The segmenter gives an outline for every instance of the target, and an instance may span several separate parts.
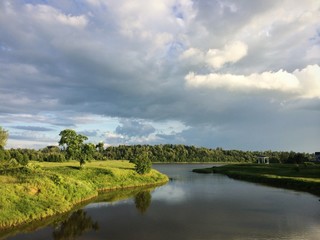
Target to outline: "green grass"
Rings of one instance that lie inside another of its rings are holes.
[[[149,174],[141,175],[137,174],[134,170],[134,165],[126,161],[95,161],[87,164],[83,169],[79,169],[79,162],[53,163],[31,163],[29,166],[6,170],[0,174],[0,229],[3,229],[27,223],[36,220],[42,219],[69,211],[76,205],[91,198],[97,197],[99,193],[110,190],[159,184],[167,182],[169,178],[153,169]]]
[[[201,169],[194,169],[193,172],[204,173],[220,173],[236,179],[245,180],[255,182],[262,183],[274,186],[304,191],[312,193],[320,196],[320,165],[311,165],[303,164],[299,165],[291,164],[271,164],[267,165],[261,164],[233,164],[231,165],[225,165],[220,167],[216,167]]]
[[[26,233],[33,232],[37,230],[49,225],[53,226],[57,226],[57,223],[60,223],[69,219],[71,214],[76,211],[82,208],[88,204],[88,202],[92,203],[107,202],[111,203],[114,202],[119,201],[137,196],[141,191],[146,192],[146,191],[150,192],[154,190],[155,186],[144,186],[146,187],[132,188],[128,188],[122,189],[103,192],[93,199],[86,201],[76,205],[72,210],[65,213],[46,218],[39,221],[33,221],[27,224],[22,225],[13,229],[7,229],[0,231],[0,239],[6,239],[19,233]]]

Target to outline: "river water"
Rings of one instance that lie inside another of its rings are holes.
[[[170,182],[166,185],[151,189],[130,190],[107,195],[45,226],[39,227],[29,232],[22,230],[11,235],[8,239],[20,240],[37,239],[89,239],[96,240],[100,239],[109,240],[164,240],[190,240],[259,240],[283,239],[294,240],[320,240],[320,203],[319,198],[310,194],[255,184],[231,179],[223,175],[213,174],[198,174],[190,172],[195,168],[207,167],[209,165],[181,164],[159,164],[152,166],[170,177]]]

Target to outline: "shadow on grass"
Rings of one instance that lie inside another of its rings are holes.
[[[124,167],[116,167],[119,169],[130,170],[134,170],[134,168]]]
[[[75,170],[79,170],[84,169],[79,166],[66,166],[66,168],[75,169]]]
[[[98,174],[104,174],[114,176],[113,172],[111,170],[102,168],[90,167],[87,168],[86,166],[81,167],[79,166],[66,166],[66,168],[75,170],[79,170],[84,171],[89,170],[91,173],[91,171],[95,171],[97,175]]]

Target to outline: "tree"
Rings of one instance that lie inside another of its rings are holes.
[[[80,162],[80,166],[82,166],[84,162],[83,163],[83,159],[82,155],[84,150],[85,150],[84,145],[84,141],[88,139],[85,135],[77,134],[74,130],[70,129],[67,129],[60,132],[59,136],[61,136],[61,138],[59,142],[59,146],[62,146],[64,151],[66,152],[66,158],[70,160],[71,159],[78,159]]]
[[[41,150],[43,153],[59,153],[61,152],[59,147],[57,146],[48,146],[44,148]]]
[[[0,125],[0,148],[4,148],[6,144],[8,137],[9,136],[8,131],[4,130]]]
[[[47,162],[64,162],[65,160],[65,155],[63,153],[59,153],[53,152],[52,153],[48,153],[44,156],[43,160]]]
[[[81,155],[79,156],[80,166],[81,168],[85,163],[87,161],[89,161],[93,159],[93,156],[96,150],[95,145],[91,143],[87,143],[89,144],[83,144],[81,148]]]
[[[98,152],[103,153],[104,149],[104,143],[103,142],[99,142],[96,146],[96,147],[98,151]]]
[[[151,171],[152,163],[148,157],[148,152],[146,151],[142,151],[138,156],[136,160],[135,161],[135,169],[137,173],[141,174],[145,174],[150,172]]]

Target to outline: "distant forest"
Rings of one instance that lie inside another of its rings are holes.
[[[134,161],[136,157],[144,153],[152,162],[175,163],[180,163],[184,162],[188,163],[195,162],[228,162],[251,163],[255,163],[258,156],[266,156],[270,158],[270,163],[302,163],[314,160],[314,154],[290,152],[258,151],[225,150],[221,148],[209,149],[208,148],[182,145],[174,145],[170,144],[160,145],[128,145],[112,146],[105,148],[100,144],[97,145],[91,160],[127,160]],[[59,162],[67,161],[66,155],[65,151],[56,146],[49,146],[41,150],[27,149],[10,149],[6,150],[0,147],[0,161],[13,161],[23,165],[25,165],[31,160],[36,161]]]

